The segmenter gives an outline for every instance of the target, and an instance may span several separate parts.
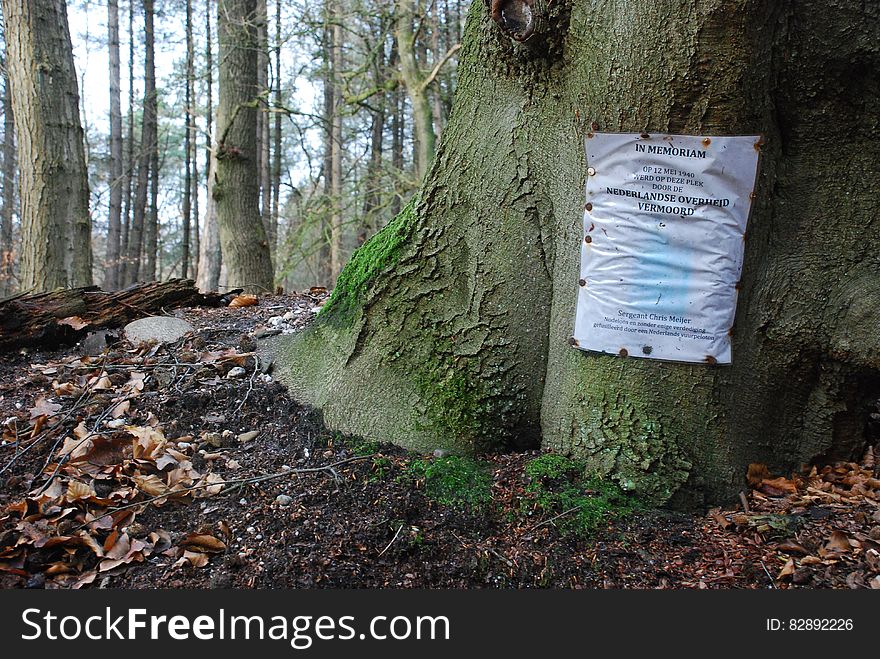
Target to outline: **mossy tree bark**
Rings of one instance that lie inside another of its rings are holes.
[[[281,374],[298,397],[321,408],[330,428],[421,449],[449,446],[464,450],[502,444],[535,443],[586,458],[592,470],[658,502],[688,503],[728,499],[741,487],[748,462],[765,462],[773,469],[792,469],[819,456],[850,456],[863,449],[867,404],[880,391],[880,241],[877,182],[869,174],[877,161],[879,8],[855,1],[836,1],[833,12],[813,1],[776,4],[745,0],[703,0],[688,4],[623,0],[567,1],[499,0],[472,5],[461,54],[455,108],[421,193],[399,217],[354,255],[326,308],[308,331],[279,343]],[[603,131],[703,134],[761,134],[766,137],[742,276],[731,366],[677,364],[583,353],[569,346],[577,297],[585,167],[582,137],[594,122]]]
[[[64,0],[37,0],[22,2],[2,1],[8,72],[11,85],[20,178],[21,230],[21,288],[30,291],[46,291],[57,287],[90,285],[92,278],[91,227],[89,209],[89,195],[82,126],[80,121],[78,88]]]

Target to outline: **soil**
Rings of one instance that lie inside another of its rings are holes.
[[[269,333],[297,331],[311,321],[327,294],[315,288],[303,295],[261,297],[256,305],[174,311],[197,329],[173,345],[133,346],[112,333],[69,348],[47,351],[34,348],[0,356],[0,470],[0,586],[8,588],[292,588],[307,587],[500,588],[880,588],[880,498],[873,450],[858,464],[815,465],[809,473],[774,478],[757,466],[750,477],[753,487],[735,506],[689,513],[642,509],[625,516],[611,516],[588,538],[566,533],[563,523],[536,503],[524,468],[539,452],[482,455],[492,474],[492,504],[478,509],[437,502],[410,466],[417,457],[389,444],[370,446],[324,429],[319,414],[296,403],[253,354],[256,342]],[[90,442],[88,455],[76,459],[77,443]],[[139,447],[128,428],[145,438]],[[167,490],[177,477],[183,485]]]

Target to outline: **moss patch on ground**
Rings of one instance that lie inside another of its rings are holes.
[[[415,460],[409,466],[409,474],[416,479],[424,481],[427,496],[440,503],[454,508],[476,512],[485,511],[492,502],[492,476],[486,462],[463,456],[449,456],[430,460]]]
[[[615,483],[587,476],[585,462],[554,454],[545,454],[531,461],[525,467],[525,473],[528,478],[526,489],[530,496],[526,503],[536,507],[548,521],[559,529],[562,534],[583,538],[592,537],[608,520],[621,518],[640,508],[641,504],[637,499],[624,493]]]

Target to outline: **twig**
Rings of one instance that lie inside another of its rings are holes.
[[[777,589],[773,578],[762,559],[760,562],[770,582],[771,588],[773,589]]]
[[[334,467],[349,463],[373,458],[378,454],[372,454],[365,456],[356,456],[327,465],[310,468],[291,469],[284,471],[260,476],[207,483],[203,483],[178,490],[171,491],[136,502],[131,503],[108,510],[96,518],[71,530],[73,531],[80,530],[114,513],[140,506],[144,506],[160,499],[165,499],[186,494],[196,490],[219,486],[223,487],[228,485],[239,486],[257,483],[284,477],[294,474],[315,473],[325,471],[332,471]]]
[[[508,566],[510,569],[516,566],[514,562],[501,554],[491,547],[487,547],[487,550]]]
[[[387,544],[385,548],[378,554],[377,558],[382,556],[391,546],[395,542],[399,536],[404,524],[401,524],[398,529],[391,541]]]
[[[748,514],[750,513],[750,509],[748,501],[745,493],[741,490],[739,493],[739,497],[743,507],[745,513]]]
[[[236,415],[244,405],[248,399],[253,389],[254,380],[256,377],[260,367],[260,360],[258,356],[254,354],[254,370],[251,376],[248,380],[248,389],[241,401],[234,410],[233,415]]]
[[[526,535],[545,525],[549,524],[560,518],[578,510],[582,508],[580,505],[569,509],[549,519],[542,522],[527,530]]]

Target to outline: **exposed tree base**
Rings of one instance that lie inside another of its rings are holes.
[[[154,282],[133,286],[121,291],[105,292],[94,286],[71,289],[60,289],[46,293],[18,296],[0,301],[0,352],[33,345],[52,347],[73,343],[92,330],[117,327],[136,319],[168,309],[186,306],[219,306],[230,294],[200,293],[191,279],[176,279],[165,282]]]

